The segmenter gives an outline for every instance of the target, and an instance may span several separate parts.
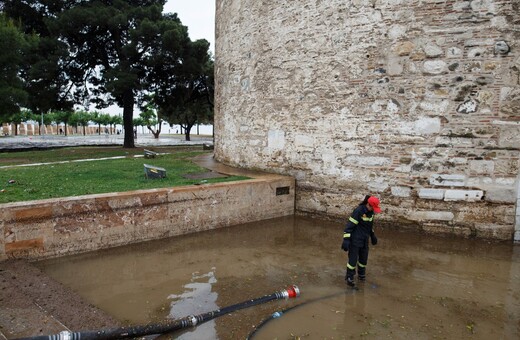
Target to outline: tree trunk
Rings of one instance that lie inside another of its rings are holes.
[[[124,136],[124,141],[123,148],[135,148],[133,122],[133,117],[134,95],[132,89],[128,89],[130,90],[126,90],[123,96],[123,112]]]
[[[190,133],[191,129],[193,126],[193,124],[187,124],[184,130],[185,130],[185,140],[187,141],[191,141]]]

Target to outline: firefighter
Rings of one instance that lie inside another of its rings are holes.
[[[378,241],[373,229],[373,223],[374,215],[381,212],[380,205],[380,200],[374,196],[367,195],[357,208],[355,208],[348,220],[343,236],[342,249],[348,253],[348,260],[345,280],[348,286],[355,288],[356,286],[354,279],[357,267],[358,280],[364,283],[365,279],[369,251],[368,240],[370,238],[372,245],[376,245]]]

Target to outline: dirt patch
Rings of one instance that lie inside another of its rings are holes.
[[[52,279],[40,270],[29,263],[21,260],[9,260],[0,263],[0,340],[3,334],[7,339],[23,337],[55,334],[65,330],[77,331],[82,330],[94,330],[109,327],[115,327],[121,325],[118,321],[99,309],[89,304],[73,291]]]

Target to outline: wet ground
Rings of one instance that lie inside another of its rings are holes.
[[[97,327],[117,327],[120,323],[109,315],[84,300],[73,291],[51,278],[34,266],[24,260],[8,260],[0,262],[0,339],[9,339],[50,334],[56,334],[61,331],[73,329],[91,329]]]
[[[341,224],[299,217],[287,217],[124,247],[39,262],[34,264],[53,278],[74,290],[88,302],[108,313],[126,325],[142,324],[207,312],[272,293],[292,284],[299,285],[302,297],[287,301],[274,301],[217,318],[181,334],[170,335],[180,339],[243,339],[251,335],[253,339],[488,339],[517,339],[520,332],[520,247],[512,244],[439,237],[386,230],[378,231],[379,244],[371,247],[366,282],[357,290],[348,289],[343,280],[347,255],[340,249],[343,228]],[[274,312],[285,310],[281,317],[261,323]]]

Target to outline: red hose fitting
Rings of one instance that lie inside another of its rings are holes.
[[[292,285],[286,289],[287,295],[288,293],[288,298],[295,298],[300,296],[300,292],[299,288],[295,285]]]

